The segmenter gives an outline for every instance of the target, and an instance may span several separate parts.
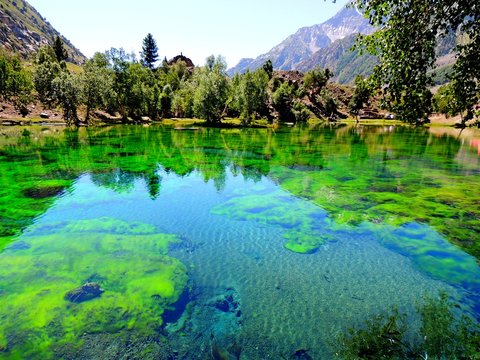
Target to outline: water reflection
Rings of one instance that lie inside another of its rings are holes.
[[[29,136],[10,134],[0,139],[0,244],[4,266],[0,266],[0,289],[15,289],[8,301],[31,308],[21,323],[31,325],[29,316],[38,293],[45,303],[56,305],[56,327],[42,345],[47,347],[65,337],[74,339],[88,316],[83,312],[64,312],[64,294],[81,286],[85,282],[98,282],[108,294],[119,296],[119,288],[140,289],[146,297],[106,299],[122,303],[133,302],[133,320],[144,306],[162,312],[188,287],[184,276],[188,267],[193,296],[205,314],[181,320],[205,335],[196,339],[222,354],[222,347],[232,348],[231,334],[241,332],[244,345],[264,332],[265,342],[286,352],[296,344],[310,344],[315,340],[301,331],[300,321],[321,334],[362,319],[360,308],[370,313],[399,302],[407,307],[423,292],[445,287],[478,317],[479,271],[480,196],[476,190],[480,182],[479,158],[469,145],[456,138],[419,129],[385,127],[259,130],[221,130],[177,131],[171,128],[114,127],[97,129],[66,130],[56,133],[31,128]],[[25,277],[14,277],[11,270],[33,261],[35,257],[45,279],[59,278],[56,290],[47,281],[26,295],[19,290],[19,281],[28,285],[38,275],[37,268],[25,267]],[[157,260],[176,274],[156,273],[139,259],[148,257],[162,247]],[[128,315],[102,325],[112,331],[136,326]],[[142,277],[151,274],[172,283],[164,288],[146,288]],[[182,344],[177,324],[171,325],[170,342]],[[122,271],[131,270],[125,284],[113,264],[120,260]],[[79,328],[65,328],[68,319],[81,317]],[[315,351],[320,355],[329,339],[321,338]],[[74,271],[76,276],[56,273],[63,265]],[[165,239],[177,245],[173,246],[174,256],[166,253]],[[77,265],[75,253],[89,261]],[[206,331],[209,316],[218,320]],[[323,316],[318,324],[306,319]],[[279,337],[287,331],[286,340],[279,344]],[[20,308],[11,307],[10,314],[17,314]],[[131,238],[137,239],[135,247],[128,244]],[[59,253],[61,258],[67,265],[56,263]],[[80,247],[72,239],[83,240]],[[314,304],[315,311],[303,304]],[[103,303],[102,314],[109,305]],[[177,240],[167,237],[175,233]]]
[[[478,194],[472,191],[478,183],[479,171],[478,157],[457,139],[450,136],[434,136],[424,129],[380,127],[325,129],[317,131],[298,128],[278,131],[262,130],[223,130],[205,129],[194,132],[176,131],[172,129],[118,127],[97,129],[66,130],[56,135],[32,130],[27,144],[24,136],[2,138],[1,159],[4,204],[26,202],[16,208],[29,208],[29,194],[35,191],[46,194],[59,186],[68,187],[68,183],[83,172],[91,172],[94,182],[120,192],[130,190],[138,177],[145,180],[152,198],[157,197],[161,182],[156,173],[161,168],[182,176],[198,171],[206,182],[212,179],[218,191],[224,189],[227,169],[246,178],[259,181],[263,175],[272,178],[293,194],[313,201],[330,212],[331,217],[341,217],[354,224],[364,220],[385,221],[398,224],[414,221],[426,222],[474,255],[478,255],[478,248],[475,244],[479,231],[478,217],[480,212]],[[2,216],[2,224],[7,222],[15,226],[15,217],[22,224],[22,215]],[[4,230],[3,235],[19,232]],[[38,199],[31,203],[38,207]]]

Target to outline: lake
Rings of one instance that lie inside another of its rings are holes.
[[[0,358],[75,358],[104,359],[133,358],[186,359],[316,359],[333,357],[337,350],[339,335],[375,316],[396,309],[408,315],[410,337],[414,337],[419,328],[418,308],[424,300],[446,294],[456,304],[456,314],[480,319],[480,138],[452,130],[384,126],[259,129],[177,129],[159,126],[122,126],[73,130],[54,127],[0,128]]]

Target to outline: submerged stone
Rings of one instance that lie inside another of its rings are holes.
[[[34,199],[42,199],[59,195],[63,192],[64,188],[61,186],[47,186],[45,187],[34,187],[24,190],[23,194],[27,197]]]
[[[309,355],[308,351],[304,349],[300,349],[296,351],[295,352],[292,357],[293,360],[312,360],[313,358],[313,357]]]
[[[75,303],[79,303],[91,300],[100,297],[104,291],[99,284],[91,282],[92,283],[87,283],[83,285],[68,292],[65,296],[65,300]]]

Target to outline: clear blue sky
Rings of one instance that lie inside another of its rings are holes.
[[[243,57],[255,57],[266,52],[301,27],[317,24],[329,19],[346,4],[348,0],[339,0],[334,4],[332,0],[244,0],[240,1],[212,0],[84,0],[28,0],[53,26],[65,36],[86,55],[90,57],[97,51],[103,52],[111,47],[122,47],[128,52],[138,53],[141,49],[142,40],[148,32],[152,33],[158,44],[160,57],[171,58],[181,52],[192,59],[196,64],[203,64],[206,57],[211,54],[222,54],[231,68]]]

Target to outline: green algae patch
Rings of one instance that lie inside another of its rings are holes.
[[[285,248],[296,253],[309,254],[316,252],[327,241],[331,241],[334,237],[323,233],[328,222],[323,211],[317,207],[303,200],[298,199],[285,192],[279,191],[268,192],[260,191],[256,194],[243,196],[239,195],[231,198],[224,203],[216,206],[212,210],[212,214],[226,216],[234,220],[247,221],[253,221],[263,224],[277,226],[284,230],[283,238],[287,240]]]
[[[320,234],[316,232],[307,232],[296,230],[290,230],[282,236],[289,241],[284,245],[286,249],[297,253],[304,254],[310,254],[316,252],[321,246],[327,242],[334,242],[334,236],[325,234]]]
[[[153,334],[163,324],[162,315],[166,308],[177,301],[184,289],[187,281],[187,269],[180,261],[167,255],[168,245],[179,241],[175,235],[158,233],[154,227],[139,223],[128,223],[115,219],[104,218],[48,225],[44,224],[34,227],[21,237],[21,246],[16,246],[15,242],[6,249],[0,259],[0,296],[2,304],[0,308],[0,344],[8,356],[28,358],[32,356],[46,358],[54,357],[55,346],[66,344],[73,347],[80,346],[78,338],[85,333],[133,331],[146,336]],[[65,295],[87,283],[94,284],[102,289],[102,294],[85,302],[75,303],[67,300]]]
[[[386,247],[411,259],[416,268],[434,278],[456,286],[461,286],[477,292],[480,288],[480,267],[476,259],[448,241],[433,229],[426,225],[415,223],[410,223],[402,226],[394,228],[390,226],[374,224],[363,224],[361,228],[374,236]]]

